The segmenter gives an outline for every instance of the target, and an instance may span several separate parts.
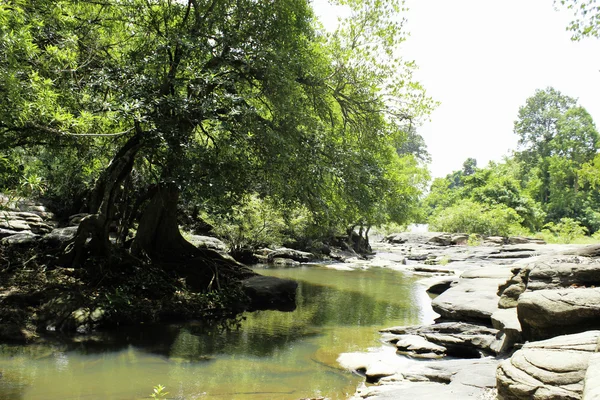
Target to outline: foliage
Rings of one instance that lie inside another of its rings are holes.
[[[157,399],[166,397],[167,396],[169,392],[165,392],[166,388],[163,386],[159,384],[153,388],[153,392],[149,397],[153,399]]]
[[[586,37],[598,37],[600,34],[600,6],[598,6],[596,0],[555,0],[555,3],[560,3],[560,4],[573,12],[574,19],[570,23],[567,29],[573,32],[572,40],[579,40]]]
[[[580,238],[586,235],[587,229],[584,227],[577,221],[570,218],[561,218],[558,223],[551,222],[547,223],[542,231],[542,237],[547,241],[557,243],[571,243],[576,239]]]
[[[503,205],[499,205],[488,207],[476,202],[469,200],[463,200],[452,206],[441,210],[437,213],[433,215],[430,221],[430,229],[437,231],[476,234],[492,236],[508,236],[514,227],[519,225],[522,219],[514,210]]]
[[[282,210],[307,209],[323,233],[358,225],[376,225],[392,221],[404,224],[411,216],[428,175],[422,163],[428,157],[421,137],[416,133],[417,122],[435,106],[412,76],[414,62],[403,60],[396,48],[406,39],[402,18],[403,4],[400,0],[339,1],[351,12],[334,33],[322,32],[306,0],[257,3],[249,0],[212,2],[127,0],[107,3],[39,0],[32,2],[13,0],[0,4],[0,47],[5,55],[0,62],[0,84],[7,99],[0,108],[0,151],[19,148],[27,160],[28,176],[39,176],[48,195],[69,212],[89,205],[93,189],[113,156],[133,142],[139,143],[129,170],[120,175],[122,192],[114,195],[120,206],[111,217],[126,223],[127,213],[136,211],[136,202],[152,185],[173,181],[181,188],[183,202],[226,220],[230,209],[247,204],[249,197],[268,198]]]
[[[283,208],[274,203],[272,199],[267,198],[261,199],[255,196],[249,196],[245,203],[232,208],[229,213],[221,215],[212,215],[206,214],[202,215],[203,219],[213,226],[213,233],[225,240],[234,251],[246,248],[275,247],[279,246],[295,237],[300,237],[304,235],[311,221],[309,213],[303,208]]]

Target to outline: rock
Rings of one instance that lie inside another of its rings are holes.
[[[524,260],[515,265],[512,278],[499,288],[500,299],[499,307],[504,308],[516,307],[518,296],[527,291],[566,288],[572,286],[600,286],[600,261],[597,257],[598,250],[596,246],[585,246],[577,249],[565,251],[561,253],[539,256],[528,260]]]
[[[37,242],[41,237],[41,236],[34,234],[30,232],[23,232],[3,238],[0,242],[2,245],[19,246],[29,246]]]
[[[540,244],[542,245],[547,243],[543,240],[534,238],[515,236],[510,236],[512,237],[508,237],[507,242],[510,244]]]
[[[429,286],[426,290],[427,293],[432,294],[438,295],[444,292],[450,288],[452,284],[456,281],[456,277],[448,277],[444,279],[433,284]]]
[[[300,265],[300,262],[290,259],[277,257],[269,260],[267,257],[267,260],[275,266],[282,267],[296,267]]]
[[[398,244],[402,244],[406,242],[407,238],[401,233],[393,233],[395,234],[386,235],[388,236],[384,237],[382,241],[387,243]]]
[[[583,400],[600,400],[600,353],[597,352],[591,356],[589,362],[584,381]],[[596,351],[600,350],[597,347]]]
[[[527,343],[509,359],[502,362],[497,371],[497,378],[498,398],[502,400],[522,400],[535,399],[539,400],[554,399],[582,399],[584,379],[591,356],[596,351],[600,331],[588,331],[580,334],[561,336],[538,342]]]
[[[68,219],[68,222],[69,226],[78,226],[83,218],[87,217],[88,216],[92,214],[86,213],[80,213],[78,214],[71,215]]]
[[[432,306],[433,310],[444,318],[463,321],[482,321],[487,324],[491,323],[490,317],[494,312],[498,310],[498,302],[499,298],[496,293],[498,286],[498,280],[494,279],[480,278],[478,279],[460,279],[456,285],[449,288],[432,301]]]
[[[311,253],[301,251],[287,248],[280,248],[268,254],[268,259],[271,261],[277,258],[285,258],[293,260],[299,262],[307,262],[315,259],[314,255]]]
[[[410,361],[405,363],[398,357],[398,363],[394,364],[389,360],[367,360],[364,370],[367,375],[381,371],[387,374],[396,373],[379,378],[378,385],[360,387],[353,399],[360,399],[379,400],[388,399],[393,400],[402,399],[437,400],[462,400],[470,398],[477,399],[495,386],[495,372],[498,362],[490,358],[473,360]],[[345,357],[340,357],[340,363],[346,367]]]
[[[600,288],[582,289],[541,290],[523,293],[519,298],[517,307],[518,317],[522,327],[524,340],[539,340],[569,333],[582,332],[591,329],[600,329]]]
[[[501,236],[488,236],[483,239],[485,244],[503,245],[505,242],[505,238]]]
[[[442,246],[459,245],[463,245],[467,244],[468,240],[468,235],[462,234],[442,234],[435,236],[431,237],[428,242],[434,244]]]
[[[500,298],[498,304],[499,308],[516,308],[518,303],[518,299],[521,294],[525,292],[527,286],[528,278],[530,271],[527,267],[521,268],[522,267],[517,267],[511,270],[513,276],[503,284],[499,285],[497,294]]]
[[[3,238],[19,233],[18,231],[2,228],[0,228],[0,239]]]
[[[295,309],[296,290],[298,285],[296,281],[274,277],[257,275],[249,278],[242,281],[242,287],[244,292],[250,299],[250,310],[272,310],[291,311]]]
[[[59,247],[74,239],[76,235],[78,228],[77,226],[69,226],[71,227],[58,228],[54,229],[48,234],[44,236],[42,240],[48,244],[52,246]]]
[[[445,348],[445,354],[449,356],[467,358],[477,358],[481,357],[481,352],[489,354],[496,354],[495,345],[498,330],[484,326],[461,322],[443,322],[432,325],[407,327],[394,327],[381,330],[381,332],[390,333],[397,335],[417,335],[436,345],[441,346]],[[389,338],[389,343],[395,343],[401,336]]]
[[[426,359],[437,358],[443,358],[446,354],[446,348],[442,346],[434,344],[425,339],[424,337],[416,335],[400,335],[394,339],[398,354],[407,355],[416,358],[422,358]]]
[[[516,308],[510,308],[508,309],[500,309],[492,314],[491,318],[493,327],[501,332],[505,337],[503,344],[504,348],[500,349],[499,353],[509,352],[514,346],[514,344],[523,342],[521,324],[518,319]]]
[[[416,272],[420,272],[436,274],[454,274],[454,271],[450,269],[438,267],[426,266],[422,265],[418,265],[411,268],[412,270]]]
[[[186,237],[188,241],[198,248],[206,248],[221,252],[227,252],[228,246],[224,242],[217,238],[209,236],[195,235],[190,235]]]

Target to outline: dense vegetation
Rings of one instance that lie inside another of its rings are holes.
[[[600,196],[597,190],[598,182],[600,137],[591,116],[575,99],[567,96],[552,88],[537,91],[520,109],[513,129],[519,138],[519,149],[501,163],[490,163],[486,168],[477,168],[475,159],[468,159],[461,170],[434,181],[425,203],[433,227],[438,230],[492,235],[529,234],[542,230],[549,234],[568,239],[585,233],[594,234],[600,230]]]
[[[51,255],[48,249],[36,249],[39,268],[75,268],[78,288],[89,298],[107,298],[85,287],[108,286],[116,303],[131,304],[131,285],[167,303],[177,292],[206,292],[231,285],[248,271],[213,252],[199,250],[182,237],[179,225],[198,231],[212,230],[229,240],[233,248],[287,243],[304,247],[344,235],[363,250],[370,227],[390,222],[403,223],[411,219],[427,179],[423,142],[415,130],[420,118],[428,113],[433,105],[421,86],[412,79],[413,63],[401,59],[398,47],[405,39],[401,0],[335,1],[351,14],[329,33],[318,22],[308,0],[265,1],[243,0],[114,0],[98,1],[10,0],[0,3],[0,158],[0,190],[12,196],[42,196],[63,220],[73,213],[85,213],[74,239]],[[2,273],[12,273],[19,261],[30,262],[27,253],[4,251]],[[45,285],[46,274],[39,281],[11,276],[11,285]]]

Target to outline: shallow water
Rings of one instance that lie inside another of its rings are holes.
[[[335,362],[340,353],[363,350],[379,345],[377,329],[395,325],[417,324],[431,317],[428,298],[412,276],[386,269],[341,271],[319,266],[305,266],[297,268],[278,269],[272,268],[258,270],[263,274],[298,280],[297,309],[290,313],[265,311],[248,314],[238,330],[229,331],[197,324],[122,330],[109,338],[105,336],[79,343],[21,346],[0,345],[0,400],[148,399],[154,385],[165,385],[168,399],[217,399],[272,400],[324,396],[333,399],[344,399],[353,393],[362,378],[343,369]]]

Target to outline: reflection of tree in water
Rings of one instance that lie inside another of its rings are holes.
[[[266,358],[285,353],[297,343],[322,333],[324,328],[383,326],[396,320],[418,320],[418,310],[415,306],[412,294],[413,288],[409,280],[393,280],[384,270],[373,274],[356,272],[348,276],[332,271],[340,281],[328,287],[300,280],[297,295],[297,309],[293,312],[262,311],[247,314],[237,330],[235,322],[228,326],[221,323],[188,323],[180,325],[126,327],[114,332],[69,338],[59,337],[45,345],[16,346],[0,345],[0,373],[5,360],[22,360],[22,372],[7,371],[0,380],[0,392],[4,400],[21,400],[32,375],[38,367],[36,360],[43,360],[75,352],[79,355],[89,356],[116,353],[127,363],[196,363],[211,362],[220,355],[259,357]],[[337,358],[337,350],[330,342],[317,358],[329,365]],[[314,270],[306,272],[312,274],[312,282],[322,280],[330,274],[321,275],[322,271]],[[321,351],[316,348],[310,351]]]

